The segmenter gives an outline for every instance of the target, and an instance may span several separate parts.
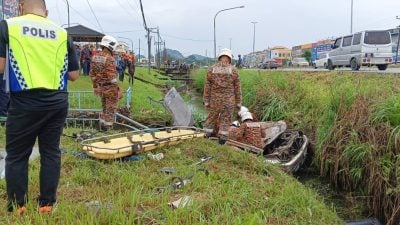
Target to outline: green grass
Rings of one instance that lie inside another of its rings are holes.
[[[321,175],[331,181],[333,185],[353,194],[354,197],[367,195],[372,197],[367,199],[369,203],[369,213],[381,219],[384,223],[395,224],[394,220],[400,220],[400,216],[396,211],[400,197],[400,188],[398,150],[400,146],[400,77],[394,75],[368,74],[345,72],[323,72],[319,73],[270,71],[242,70],[240,74],[243,96],[243,105],[247,106],[261,118],[267,120],[273,120],[284,119],[290,127],[302,130],[310,138],[315,150],[314,168],[320,171]],[[206,70],[199,70],[194,76],[196,89],[201,91],[204,84]],[[390,196],[386,191],[390,190]]]
[[[327,207],[323,202],[323,197],[306,188],[291,176],[271,165],[267,165],[259,158],[247,153],[236,151],[232,149],[201,138],[201,139],[185,142],[177,146],[159,149],[154,152],[165,152],[165,158],[159,162],[150,160],[126,162],[114,161],[105,162],[96,160],[79,158],[63,153],[61,177],[58,193],[58,207],[52,215],[42,216],[38,215],[34,201],[39,189],[39,159],[30,163],[29,198],[28,212],[22,219],[5,213],[6,202],[5,181],[0,180],[0,206],[4,206],[4,210],[0,210],[0,224],[343,224],[336,214],[333,206]],[[155,99],[162,98],[162,92],[150,85],[135,81],[133,106],[133,116],[139,120],[157,120],[166,114],[154,105],[149,104],[146,99],[148,95]],[[190,184],[179,190],[166,192],[162,194],[155,194],[155,188],[167,186],[173,176],[187,176],[197,169],[191,165],[205,155],[215,157],[209,162],[197,168],[206,168],[210,174],[197,173]],[[166,204],[186,195],[191,196],[194,200],[193,206],[172,211]],[[90,90],[90,82],[85,76],[70,86],[70,90]],[[73,150],[79,150],[79,144],[68,138],[62,137],[61,147]],[[158,172],[161,167],[177,167],[177,174],[167,175]],[[86,205],[93,201],[100,201],[105,208],[97,211]],[[0,147],[4,147],[5,137],[0,134]],[[64,133],[77,132],[73,129],[66,129]],[[0,127],[0,133],[4,135],[4,128]]]
[[[0,224],[7,224],[70,224],[146,224],[150,223],[157,224],[264,224],[341,224],[341,220],[319,200],[318,196],[309,189],[305,188],[293,178],[282,172],[276,167],[266,165],[262,160],[251,156],[247,153],[237,152],[227,147],[205,140],[200,140],[189,141],[178,146],[157,150],[165,153],[165,158],[159,162],[148,160],[136,162],[104,162],[88,159],[81,159],[68,155],[63,155],[61,180],[58,191],[59,204],[54,214],[50,216],[41,216],[36,213],[33,199],[38,193],[38,184],[39,160],[34,161],[30,167],[30,189],[29,193],[31,202],[28,206],[28,212],[24,218],[17,218],[0,210]],[[192,182],[182,189],[175,191],[168,191],[162,194],[155,194],[155,188],[167,186],[172,176],[189,176],[196,168],[192,164],[205,154],[215,157],[211,161],[197,168],[206,168],[209,172],[208,176],[200,172],[195,175]],[[188,208],[173,210],[167,206],[168,202],[186,195],[193,197],[195,203]],[[112,208],[100,210],[97,215],[93,210],[85,205],[92,201],[99,201],[104,204],[109,204]],[[164,175],[157,171],[164,166],[172,166],[177,168],[177,175]],[[5,206],[5,183],[3,179],[0,183],[0,204]],[[70,148],[78,148],[71,140],[63,138],[62,146]]]

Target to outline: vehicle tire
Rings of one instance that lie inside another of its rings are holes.
[[[352,71],[357,71],[361,68],[360,67],[358,64],[356,59],[354,58],[352,59],[351,59],[350,63]]]
[[[384,71],[388,68],[388,64],[383,64],[385,65],[377,65],[377,66],[380,71]]]
[[[325,62],[323,68],[326,69],[328,69],[328,67],[326,63]]]
[[[328,60],[328,66],[327,66],[329,70],[334,70],[334,68],[333,64],[331,60]]]

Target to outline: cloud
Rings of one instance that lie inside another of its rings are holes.
[[[269,46],[282,45],[289,47],[299,44],[312,42],[331,37],[350,33],[350,0],[282,0],[278,1],[266,0],[204,0],[200,1],[186,0],[142,0],[148,24],[153,27],[158,26],[166,42],[168,48],[176,49],[187,54],[198,54],[205,55],[206,50],[210,56],[213,50],[213,21],[215,13],[221,9],[243,5],[246,8],[223,12],[217,18],[217,46],[229,47],[229,42],[232,37],[232,49],[235,54],[244,54],[252,51],[253,35],[253,26],[250,21],[257,21],[256,30],[256,50],[262,50]],[[138,38],[142,39],[142,48],[145,41],[143,25],[138,0],[89,0],[102,26],[105,31],[136,31],[129,33],[113,33],[133,40],[138,48]],[[400,1],[396,0],[354,0],[354,31],[370,29],[385,29],[394,28],[400,21],[395,20],[396,15],[399,15]],[[83,24],[95,29],[99,29],[86,1],[74,0],[69,0],[72,7],[71,14],[71,21]],[[67,23],[66,4],[61,1],[47,1],[50,12],[50,18],[61,24]]]

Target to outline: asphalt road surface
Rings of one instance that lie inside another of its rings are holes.
[[[387,70],[383,71],[379,71],[377,67],[361,67],[359,71],[353,71],[349,68],[340,68],[333,70],[336,71],[342,71],[360,73],[370,73],[389,74],[393,74],[400,75],[400,68],[388,68]],[[278,69],[278,71],[295,71],[314,72],[329,72],[329,70],[325,69],[315,69],[311,67],[303,68],[305,67],[301,68],[288,68]]]
[[[384,71],[380,71],[377,67],[361,67],[359,71],[353,71],[349,68],[340,68],[333,70],[336,71],[350,72],[359,73],[365,73],[384,74],[391,74],[400,75],[400,67],[398,68],[388,68],[388,69]],[[299,68],[280,68],[276,70],[281,71],[286,71],[291,72],[289,71],[298,72],[329,72],[329,70],[325,69],[315,69],[311,67],[301,67]],[[252,70],[262,70],[260,69],[249,69]]]

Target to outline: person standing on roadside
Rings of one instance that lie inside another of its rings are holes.
[[[239,75],[237,70],[232,64],[232,52],[228,49],[222,49],[222,50],[218,57],[218,62],[208,69],[204,90],[204,95],[203,100],[206,108],[209,113],[205,123],[205,130],[208,137],[216,136],[220,139],[220,143],[224,144],[228,137],[228,133],[231,122],[234,120],[235,110],[239,111],[242,103],[242,99]]]
[[[28,161],[37,138],[41,156],[40,165],[40,194],[38,198],[38,212],[43,213],[51,213],[56,202],[56,194],[60,176],[61,162],[61,153],[59,147],[61,136],[68,110],[68,99],[67,86],[68,80],[75,81],[79,76],[76,55],[72,41],[68,38],[67,31],[46,18],[48,14],[44,0],[20,0],[19,9],[21,16],[5,20],[0,23],[0,73],[5,73],[7,89],[10,93],[10,104],[6,126],[6,184],[8,200],[8,212],[16,210],[21,216],[26,210],[28,183]]]
[[[81,52],[81,61],[83,64],[83,74],[86,76],[88,76],[90,71],[90,65],[91,53],[89,48],[86,44]]]
[[[96,95],[101,97],[102,101],[102,107],[103,109],[100,120],[101,124],[101,129],[106,130],[110,128],[113,124],[115,114],[117,111],[120,90],[118,86],[117,79],[116,67],[115,58],[113,52],[117,45],[117,41],[114,37],[108,36],[104,36],[100,44],[102,51],[96,54],[92,59],[90,76],[92,80],[93,84],[94,91]]]

